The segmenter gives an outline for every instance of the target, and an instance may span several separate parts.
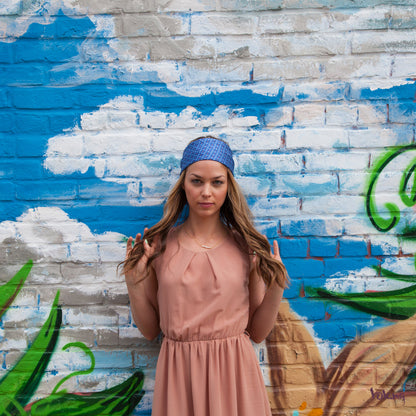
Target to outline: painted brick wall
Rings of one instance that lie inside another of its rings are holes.
[[[150,415],[158,342],[147,342],[132,323],[124,281],[115,271],[123,257],[126,238],[159,220],[165,195],[178,176],[181,152],[188,141],[206,132],[227,139],[235,153],[236,175],[246,194],[259,228],[271,239],[277,239],[292,281],[274,330],[265,342],[255,346],[275,415],[404,416],[416,413],[415,234],[415,174],[416,10],[414,0],[302,0],[169,0],[60,0],[44,1],[0,0],[0,414],[59,414],[59,396],[81,405],[80,393],[91,393],[87,405],[109,412],[99,397],[113,397],[111,414]]]

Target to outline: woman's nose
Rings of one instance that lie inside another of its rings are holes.
[[[211,194],[211,189],[210,184],[205,184],[202,189],[202,195],[205,196],[210,196]]]

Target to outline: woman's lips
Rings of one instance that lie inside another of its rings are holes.
[[[199,205],[203,208],[208,208],[214,205],[213,203],[199,203]]]

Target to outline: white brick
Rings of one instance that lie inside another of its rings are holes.
[[[358,121],[357,126],[365,126],[383,124],[387,122],[387,104],[375,104],[375,103],[371,105],[367,104],[357,104],[358,114]]]
[[[108,117],[106,112],[102,111],[97,111],[95,112],[82,114],[81,119],[81,129],[84,131],[92,130],[96,131],[100,131],[107,128],[107,121]]]
[[[274,184],[271,179],[263,176],[261,177],[245,176],[241,177],[241,176],[236,178],[238,183],[242,190],[245,196],[262,196],[270,194],[273,185],[274,189]]]
[[[363,234],[367,235],[372,233],[375,234],[379,234],[371,224],[370,220],[368,219],[367,215],[345,215],[342,219],[342,223],[344,231],[344,234],[352,236],[355,235],[363,235]]]
[[[306,79],[314,79],[318,78],[322,75],[321,70],[321,64],[319,59],[304,58],[306,59],[289,59],[281,60],[277,59],[271,60],[254,61],[254,78],[256,81],[261,80],[283,80]]]
[[[397,53],[416,52],[416,33],[413,31],[396,31],[390,30],[388,31],[378,31],[354,33],[352,43],[352,53],[362,54],[363,53],[375,53],[380,52]]]
[[[191,139],[188,135],[183,134],[178,130],[172,130],[174,131],[167,130],[157,132],[152,132],[152,150],[155,152],[164,152],[168,151],[173,152],[177,152],[177,155],[182,154],[184,149]],[[198,137],[198,134],[194,132],[194,138]]]
[[[136,129],[128,129],[116,133],[114,132],[103,132],[86,134],[83,152],[83,156],[106,155],[111,155],[132,154],[150,152],[150,133],[145,131],[139,131]]]
[[[347,31],[374,30],[387,29],[388,27],[391,14],[391,7],[380,5],[377,7],[367,7],[360,9],[355,9],[353,13],[331,11],[330,16],[331,16],[330,25],[334,30],[341,31]]]
[[[203,14],[195,14],[191,15],[191,35],[242,35],[254,33],[257,23],[257,18],[255,15],[235,13],[216,13],[210,14],[207,13]]]
[[[153,198],[162,198],[166,196],[177,180],[176,176],[170,178],[168,177],[146,177],[139,180],[141,181],[135,181],[130,183],[128,189],[128,195],[133,198],[137,198],[141,197],[146,198],[152,197]]]
[[[376,55],[372,56],[336,56],[329,59],[324,63],[325,73],[325,77],[331,79],[339,79],[344,80],[348,77],[354,78],[373,77],[380,77],[387,78],[390,76],[393,59],[389,56],[379,56]]]
[[[320,32],[328,30],[330,25],[330,21],[328,16],[318,12],[305,10],[301,13],[297,13],[281,11],[275,12],[270,12],[266,14],[261,14],[259,20],[258,31],[263,34],[280,34],[285,33],[290,34],[298,32]]]
[[[102,262],[118,262],[124,259],[125,253],[125,247],[120,244],[108,243],[100,243],[98,246],[99,257]]]
[[[177,156],[162,154],[159,156],[152,154],[146,154],[139,157],[138,156],[110,157],[107,160],[106,177],[120,176],[121,177],[131,177],[152,176],[165,175],[172,171],[178,171],[179,169],[180,160],[179,155]]]
[[[122,14],[117,21],[119,29],[119,36],[126,37],[130,36],[135,37],[163,37],[185,35],[188,33],[189,25],[188,18],[179,17],[178,15],[148,14],[144,15],[143,14]]]
[[[391,27],[395,29],[415,29],[416,11],[414,4],[410,7],[392,6],[391,11]]]
[[[294,111],[293,107],[289,106],[280,106],[280,107],[272,109],[266,113],[265,122],[267,127],[277,127],[282,126],[291,125],[293,121]]]
[[[285,57],[298,56],[316,56],[314,57],[333,55],[341,55],[350,53],[351,49],[351,43],[349,35],[342,34],[324,33],[314,33],[303,35],[298,34],[290,35],[281,35],[278,39],[274,38],[265,39],[264,44],[269,46],[275,54],[273,56]]]
[[[341,214],[364,213],[364,199],[360,196],[338,195],[335,196],[331,195],[326,195],[324,196],[310,197],[308,196],[302,199],[302,211],[306,214],[321,215],[329,213],[334,214]]]
[[[286,139],[286,145],[287,149],[308,148],[319,149],[342,148],[348,148],[348,135],[345,130],[332,128],[307,128],[303,129],[285,129]]]
[[[268,172],[300,172],[303,166],[301,155],[295,154],[256,154],[252,155],[241,155],[237,156],[237,174],[260,174]]]
[[[340,126],[344,127],[349,126],[354,126],[357,124],[358,114],[357,107],[353,105],[341,104],[328,104],[326,107],[326,124],[329,126]]]
[[[399,242],[396,236],[387,235],[383,233],[383,234],[371,236],[371,247],[377,246],[386,256],[391,255],[399,255],[400,246]],[[386,263],[381,267],[386,268]],[[414,273],[414,269],[412,273]],[[402,271],[398,273],[402,273]],[[414,263],[413,266],[414,268]]]
[[[117,14],[121,12],[129,13],[148,12],[156,9],[154,7],[154,2],[151,0],[145,0],[138,2],[135,0],[91,0],[87,2],[83,2],[83,7],[88,13],[93,14],[102,14],[106,13],[111,14]]]
[[[70,134],[66,134],[63,141],[63,136],[56,136],[48,140],[48,144],[47,155],[49,157],[57,156],[62,157],[81,157],[83,153],[84,145],[84,135],[80,132],[76,131]]]
[[[341,170],[353,170],[357,169],[360,170],[364,169],[368,166],[369,158],[369,153],[347,152],[327,152],[313,152],[305,154],[306,164],[306,168],[309,170],[332,170],[336,171]]]
[[[394,57],[393,65],[392,76],[401,78],[416,77],[416,56],[413,54],[405,55],[399,55]]]
[[[195,0],[163,0],[155,3],[159,12],[195,12],[207,12],[216,10],[216,0],[205,0],[202,2],[195,2]]]
[[[69,261],[87,263],[93,262],[97,262],[100,260],[98,247],[96,243],[78,242],[80,243],[71,243],[69,246],[69,254],[68,259]]]
[[[277,173],[272,188],[271,195],[280,194],[299,195],[301,192],[302,195],[311,195],[334,194],[338,192],[338,180],[336,174],[327,174],[323,173],[315,174],[281,174]]]
[[[226,134],[227,141],[233,151],[243,151],[241,152],[255,151],[278,150],[281,146],[281,141],[283,130],[281,129],[246,130],[238,130],[233,128]]]
[[[166,128],[167,124],[167,114],[163,112],[151,112],[140,111],[138,115],[139,117],[139,125],[141,128],[156,129],[161,129]]]
[[[9,0],[9,1],[1,3],[0,6],[0,15],[4,16],[9,15],[11,16],[18,15],[21,13],[23,5],[21,0]]]
[[[325,105],[317,103],[311,104],[299,104],[294,106],[294,126],[323,126],[325,123]]]
[[[413,257],[416,250],[416,245],[414,241],[415,240],[409,239],[411,240],[401,239],[400,243],[403,254],[407,255],[411,255]],[[408,258],[408,262],[409,266],[408,272],[410,275],[414,275],[415,271],[415,267],[414,258]],[[406,272],[407,271],[402,269],[398,272],[405,274]],[[395,229],[393,229],[397,232],[399,230]],[[401,261],[405,261],[404,259]]]
[[[300,82],[285,85],[282,100],[284,102],[296,102],[309,101],[307,102],[315,101],[322,102],[323,100],[328,101],[344,100],[346,96],[349,86],[346,82],[325,82],[313,80],[303,80]],[[310,66],[315,64],[320,61],[316,59],[317,60],[310,61]],[[322,76],[320,69],[318,64],[318,76]],[[307,60],[304,64],[308,64]]]
[[[274,197],[270,198],[260,198],[250,207],[255,217],[263,217],[270,218],[274,217],[291,216],[299,214],[299,202],[298,198],[278,198]]]
[[[361,148],[382,147],[389,146],[404,145],[412,142],[413,136],[413,130],[406,128],[371,128],[367,129],[348,130],[349,141],[352,148]]]
[[[202,60],[204,59],[189,61],[187,66],[184,70],[185,88],[199,88],[199,86],[208,83],[216,82],[222,85],[227,82],[246,82],[250,80],[253,64],[251,61],[237,60],[232,56],[218,56],[213,60]],[[211,90],[210,86],[206,86],[207,91]]]
[[[339,180],[340,194],[355,194],[357,195],[363,193],[366,188],[366,185],[369,178],[369,173],[365,171],[342,171],[338,173]]]
[[[138,118],[137,113],[132,111],[128,112],[118,111],[108,111],[107,116],[107,122],[108,129],[113,130],[119,130],[123,129],[124,130],[129,128],[133,128],[137,127],[138,122]]]

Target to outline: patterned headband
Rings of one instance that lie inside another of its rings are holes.
[[[221,140],[211,137],[204,137],[190,142],[183,152],[183,156],[181,162],[181,173],[190,165],[198,161],[205,160],[213,160],[221,163],[229,169],[233,174],[234,167],[234,163],[231,150],[227,143]]]

